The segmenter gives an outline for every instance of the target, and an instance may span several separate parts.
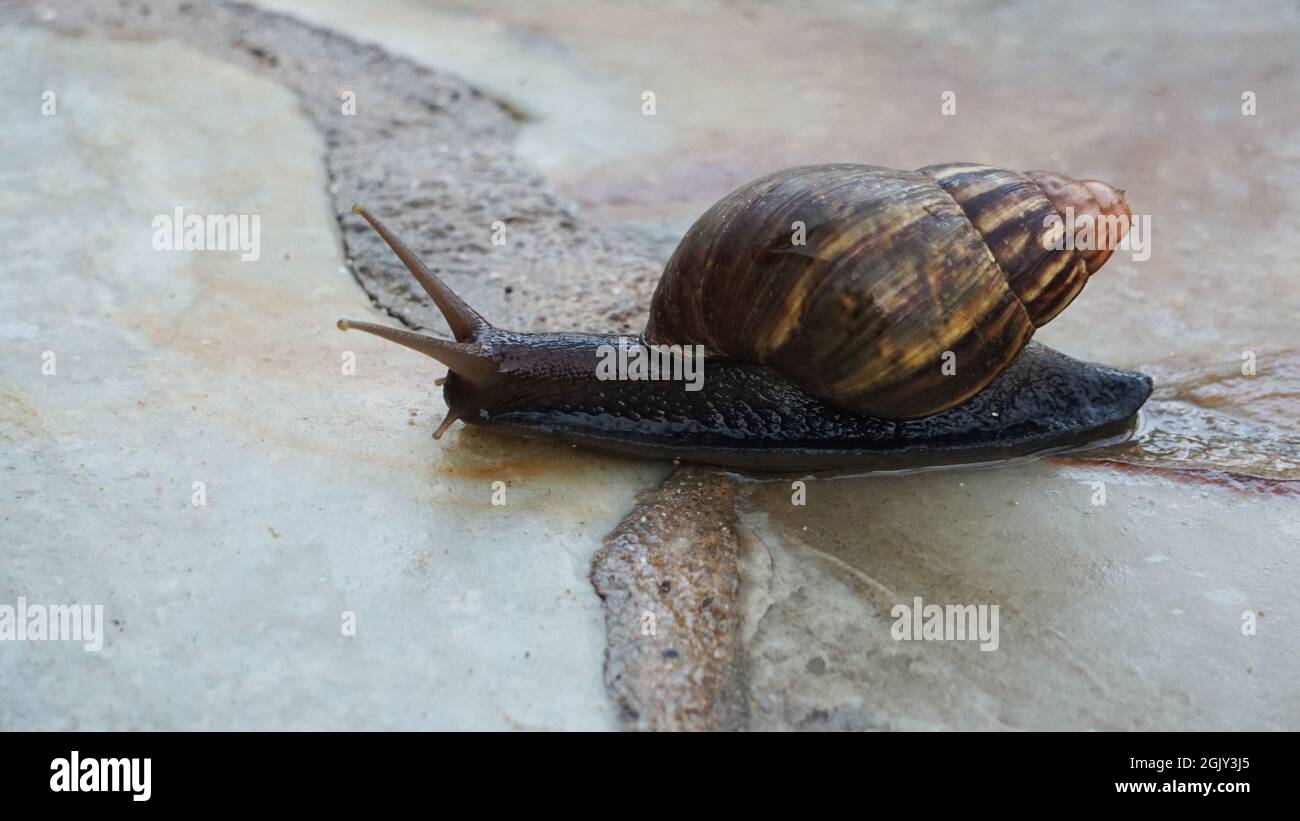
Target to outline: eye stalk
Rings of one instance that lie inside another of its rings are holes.
[[[457,341],[462,342],[473,339],[479,332],[490,327],[489,323],[485,320],[443,282],[381,221],[359,203],[353,205],[353,212],[365,219],[394,252],[433,300],[451,329]]]
[[[346,331],[354,329],[383,338],[424,354],[444,364],[454,372],[474,383],[487,382],[496,372],[495,365],[479,346],[469,343],[454,342],[436,336],[420,334],[411,331],[365,322],[340,319],[337,324],[338,329]]]

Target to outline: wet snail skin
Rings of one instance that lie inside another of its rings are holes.
[[[1110,255],[1132,216],[1121,192],[1106,183],[1041,172],[1020,173],[958,162],[908,172],[850,163],[783,170],[747,184],[716,203],[686,232],[659,280],[640,345],[703,347],[703,382],[598,378],[602,350],[619,345],[619,336],[573,332],[521,333],[493,327],[441,282],[385,225],[359,205],[353,208],[380,234],[432,298],[450,326],[455,341],[363,322],[339,321],[339,328],[362,330],[422,352],[449,367],[443,394],[450,410],[434,437],[456,422],[515,428],[607,451],[756,470],[899,469],[1005,458],[1086,443],[1125,432],[1153,389],[1144,374],[1080,362],[1029,340],[1035,330],[1063,310]],[[1052,241],[1087,221],[1116,220],[1120,231],[1083,249]]]

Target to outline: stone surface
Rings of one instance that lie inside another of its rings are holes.
[[[1300,616],[1292,592],[1297,574],[1295,497],[1243,492],[1090,465],[1066,466],[1038,461],[1008,468],[808,482],[806,506],[792,506],[789,483],[760,484],[742,502],[744,607],[751,727],[798,729],[1274,729],[1294,727],[1300,708],[1296,687],[1295,627]],[[999,605],[997,650],[983,652],[975,641],[894,641],[893,607],[912,604],[918,595],[925,604]],[[1242,634],[1247,613],[1255,614],[1256,633]],[[1105,483],[1105,505],[1097,505],[1095,481]]]
[[[657,490],[646,493],[593,558],[592,583],[605,604],[608,641],[605,672],[607,686],[629,725],[644,730],[714,730],[744,728],[746,699],[741,674],[738,544],[734,482],[709,470],[685,468],[674,472]]]
[[[592,554],[627,509],[635,490],[658,481],[666,467],[589,456],[515,439],[458,431],[434,443],[428,433],[445,408],[430,382],[442,369],[417,354],[338,333],[333,321],[343,315],[380,319],[343,264],[337,222],[326,195],[325,143],[286,87],[166,39],[135,41],[1,28],[4,165],[0,182],[0,305],[4,306],[0,360],[2,601],[103,604],[109,634],[98,654],[65,642],[0,643],[0,728],[88,729],[269,728],[604,728],[616,725],[601,679],[604,624],[587,576]],[[261,216],[261,258],[252,263],[225,252],[155,252],[151,220],[179,205],[192,212],[254,212]],[[58,115],[40,116],[41,91],[57,89]],[[356,637],[342,635],[344,612],[356,614]],[[356,355],[356,376],[341,373],[345,350]],[[493,482],[505,482],[506,505],[493,506]],[[194,481],[205,483],[206,506],[193,506]],[[56,354],[55,375],[41,373],[44,351]]]

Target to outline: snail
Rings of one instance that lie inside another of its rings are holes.
[[[365,331],[426,354],[449,368],[443,387],[449,413],[434,435],[437,439],[457,420],[545,434],[608,451],[758,470],[857,468],[895,469],[1003,458],[1082,444],[1126,431],[1152,389],[1144,374],[1082,363],[1029,340],[1033,333],[1067,306],[1113,251],[1131,216],[1122,192],[1106,183],[1041,172],[1017,173],[979,164],[952,163],[905,171],[852,163],[786,169],[746,184],[708,209],[685,234],[660,277],[640,346],[701,346],[703,384],[596,377],[601,354],[621,338],[580,332],[519,333],[493,327],[439,280],[381,221],[358,204],[353,210],[379,233],[431,297],[450,327],[455,341],[369,323],[339,320],[339,328]],[[1103,217],[1119,221],[1119,232],[1079,250],[1050,240]]]

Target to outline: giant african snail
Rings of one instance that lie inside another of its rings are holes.
[[[910,172],[846,163],[787,169],[747,184],[715,204],[690,228],[667,264],[653,298],[644,340],[655,345],[702,345],[707,351],[702,390],[687,391],[680,382],[597,379],[598,348],[618,344],[618,337],[575,332],[520,333],[494,328],[437,279],[382,223],[360,206],[354,207],[392,248],[432,298],[451,328],[456,341],[360,322],[339,322],[426,353],[450,368],[443,393],[450,409],[435,438],[457,420],[547,433],[604,450],[749,468],[907,467],[1006,457],[1089,441],[1123,431],[1151,392],[1145,375],[1081,363],[1028,340],[1068,304],[1109,256],[1131,217],[1122,193],[1105,183],[1036,172],[1024,174],[978,165],[946,163]],[[1120,233],[1107,237],[1099,230],[1092,249],[1051,242],[1053,232],[1069,232],[1097,217],[1117,219]]]

